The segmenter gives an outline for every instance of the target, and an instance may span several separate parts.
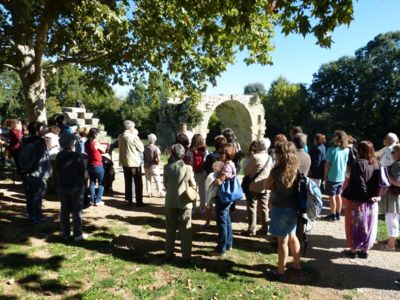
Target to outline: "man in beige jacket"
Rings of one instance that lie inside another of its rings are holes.
[[[268,199],[269,195],[267,190],[263,187],[265,186],[264,182],[267,179],[274,164],[272,157],[267,152],[271,143],[269,139],[263,138],[257,141],[257,152],[254,154],[249,156],[244,163],[244,175],[253,179],[249,187],[250,194],[247,198],[248,226],[247,235],[252,236],[256,236],[257,214],[257,203],[260,202],[261,212],[261,220],[262,226],[261,230],[263,234],[266,234],[268,230],[267,224],[268,218]]]
[[[125,185],[125,198],[128,202],[129,206],[132,206],[132,181],[134,181],[136,198],[136,206],[144,206],[143,199],[143,187],[141,165],[141,154],[144,150],[144,146],[138,135],[134,122],[128,120],[124,122],[126,130],[118,136],[119,156],[119,160],[120,164],[123,168]]]

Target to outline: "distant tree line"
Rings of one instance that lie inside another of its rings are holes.
[[[376,143],[380,144],[384,135],[390,131],[400,134],[400,31],[378,35],[365,46],[357,50],[354,56],[344,56],[335,61],[322,65],[313,76],[312,84],[307,85],[300,83],[291,83],[282,76],[272,83],[268,91],[259,83],[251,84],[245,87],[244,92],[248,94],[256,94],[260,96],[265,108],[265,113],[267,125],[267,135],[273,138],[278,133],[288,134],[291,125],[300,125],[311,136],[318,132],[327,133],[329,138],[335,129],[343,129],[358,139],[367,138]]]

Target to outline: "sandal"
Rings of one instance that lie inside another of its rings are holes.
[[[280,274],[275,270],[267,269],[264,273],[264,274],[269,280],[274,281],[284,282],[288,280],[286,275],[284,274]]]

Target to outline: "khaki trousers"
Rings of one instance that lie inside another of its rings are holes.
[[[268,212],[268,193],[257,193],[251,192],[251,196],[247,201],[248,224],[248,231],[254,233],[256,232],[257,220],[257,204],[259,201],[260,205],[262,230],[267,230]]]
[[[166,242],[165,247],[166,257],[172,257],[174,253],[176,234],[179,225],[180,238],[181,240],[181,250],[183,259],[191,259],[192,241],[192,225],[191,223],[192,209],[185,209],[171,208],[165,207],[166,217]]]

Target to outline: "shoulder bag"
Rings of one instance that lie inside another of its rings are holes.
[[[185,191],[183,192],[182,197],[186,202],[195,202],[199,197],[198,193],[197,193],[196,189],[191,186],[190,186],[189,182],[190,178],[189,177],[189,171],[188,173],[189,167],[190,166],[186,165],[186,170],[184,180],[185,187]]]
[[[244,176],[242,180],[241,186],[244,194],[247,196],[249,193],[250,184],[264,171],[268,164],[271,158],[271,156],[269,156],[265,164],[262,169],[258,172],[252,177],[248,176]]]

